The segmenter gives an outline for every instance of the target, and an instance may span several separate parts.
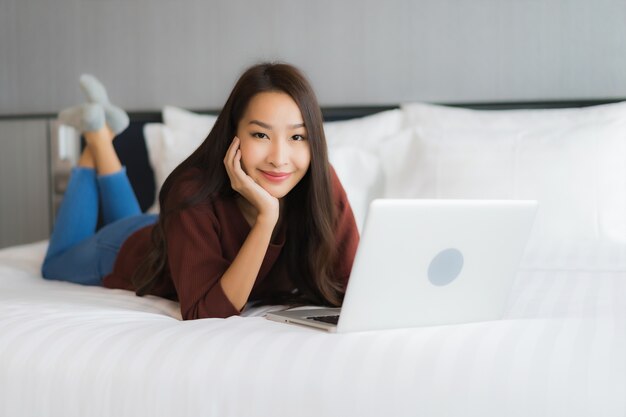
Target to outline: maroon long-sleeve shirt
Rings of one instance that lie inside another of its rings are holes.
[[[225,295],[220,283],[221,278],[235,258],[251,229],[240,210],[234,197],[225,197],[207,201],[173,215],[166,228],[168,264],[162,278],[150,293],[180,302],[183,320],[215,317],[229,317],[240,313]],[[338,219],[336,231],[338,254],[334,269],[333,278],[346,285],[349,277],[359,239],[355,220],[345,192],[333,169],[331,173],[334,200],[337,208]],[[285,257],[279,257],[285,243],[285,229],[281,228],[267,249],[263,262],[248,300],[253,301],[263,299],[277,293],[286,294],[296,289],[287,272]],[[123,244],[117,256],[112,273],[104,277],[103,283],[104,287],[134,290],[130,278],[150,247],[149,241],[153,226],[146,226],[132,234]],[[198,186],[192,181],[179,188],[184,196]]]

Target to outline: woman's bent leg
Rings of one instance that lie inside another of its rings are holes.
[[[111,174],[98,176],[97,180],[100,193],[102,209],[103,219],[105,226],[124,218],[136,216],[142,213],[138,202],[126,173],[126,168],[122,167],[120,171]]]
[[[43,276],[48,279],[67,281],[85,285],[101,285],[102,279],[112,271],[119,250],[124,242],[132,233],[145,226],[152,224],[157,221],[158,215],[141,215],[125,218],[105,226],[94,235],[62,253],[47,258],[42,269]]]
[[[98,214],[98,190],[95,170],[91,168],[76,167],[72,169],[70,179],[62,202],[59,209],[47,252],[46,259],[62,252],[91,236],[95,233]]]

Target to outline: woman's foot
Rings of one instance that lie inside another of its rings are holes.
[[[80,80],[81,88],[86,95],[89,102],[78,106],[63,110],[58,117],[62,123],[73,127],[83,135],[87,144],[79,161],[79,166],[96,168],[98,175],[106,175],[118,172],[123,169],[112,143],[115,136],[125,129],[129,125],[128,115],[121,108],[111,105],[103,85],[93,76],[83,75]]]
[[[109,100],[106,90],[102,83],[95,77],[89,74],[83,74],[80,78],[80,85],[82,90],[90,103],[99,103],[104,109],[106,123],[116,135],[125,130],[129,124],[129,118],[126,112],[119,107],[112,105]]]
[[[59,113],[58,118],[62,124],[70,126],[80,132],[97,131],[101,129],[105,126],[105,115],[103,107],[101,105],[94,103],[86,103],[81,105],[65,109]]]

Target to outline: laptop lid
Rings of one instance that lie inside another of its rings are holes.
[[[363,233],[353,267],[337,328],[339,332],[460,323],[498,319],[502,317],[510,291],[530,233],[537,207],[537,201],[495,200],[376,200],[371,203]]]

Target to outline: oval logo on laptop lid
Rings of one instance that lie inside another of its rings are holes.
[[[464,260],[462,253],[457,249],[453,248],[449,248],[442,251],[434,257],[430,263],[428,270],[428,279],[433,285],[440,286],[444,286],[449,284],[457,278],[461,271],[463,266]]]

